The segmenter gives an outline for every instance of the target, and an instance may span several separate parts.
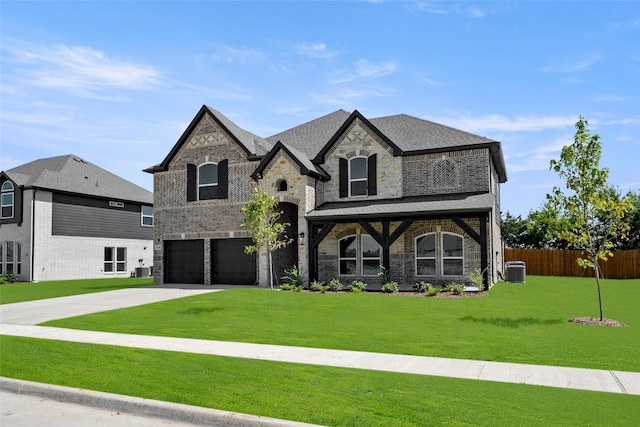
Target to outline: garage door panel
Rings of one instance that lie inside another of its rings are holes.
[[[165,241],[165,283],[204,284],[204,240],[179,240],[175,241]]]
[[[254,285],[256,282],[256,254],[248,255],[244,252],[244,247],[252,244],[251,239],[217,239],[211,241],[212,253],[212,283],[219,284],[246,285]]]

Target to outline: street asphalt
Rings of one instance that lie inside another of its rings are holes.
[[[363,352],[177,338],[133,335],[36,326],[46,321],[156,302],[223,290],[223,287],[201,286],[174,287],[165,285],[128,289],[10,304],[0,305],[0,334],[46,339],[185,352],[254,359],[405,373],[535,385],[616,393],[640,395],[640,373],[579,368],[560,367]],[[0,377],[0,405],[2,426],[13,427],[38,425],[59,426],[73,426],[86,425],[89,418],[99,426],[204,425],[227,426],[295,426],[304,424],[177,404],[29,382]],[[39,422],[44,414],[58,414],[47,422]],[[41,409],[47,404],[47,412]]]

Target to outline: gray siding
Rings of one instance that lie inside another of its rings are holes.
[[[125,206],[121,208],[110,207],[108,200],[86,198],[78,196],[59,194],[54,193],[52,209],[52,235],[115,238],[153,240],[153,227],[141,226],[141,205],[128,202],[123,202]]]

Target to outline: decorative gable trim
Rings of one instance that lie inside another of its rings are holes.
[[[247,160],[256,160],[256,155],[249,150],[222,122],[206,105],[203,105],[199,111],[173,147],[169,153],[161,163],[146,169],[143,171],[150,173],[167,171],[171,162],[183,146],[187,143],[194,132],[201,127],[205,126],[213,127],[214,124],[226,134],[247,156]]]
[[[322,149],[313,160],[313,164],[323,164],[330,153],[334,148],[337,142],[341,140],[343,135],[349,130],[356,120],[358,120],[365,126],[371,130],[371,132],[390,148],[391,153],[395,156],[399,156],[403,155],[403,151],[358,111],[355,110]]]

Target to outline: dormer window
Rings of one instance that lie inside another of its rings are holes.
[[[280,192],[285,191],[287,191],[288,187],[287,181],[283,179],[276,181],[276,190]]]
[[[1,209],[0,217],[4,219],[7,218],[13,218],[14,214],[14,185],[9,181],[5,181],[2,185],[0,192],[0,211]]]

